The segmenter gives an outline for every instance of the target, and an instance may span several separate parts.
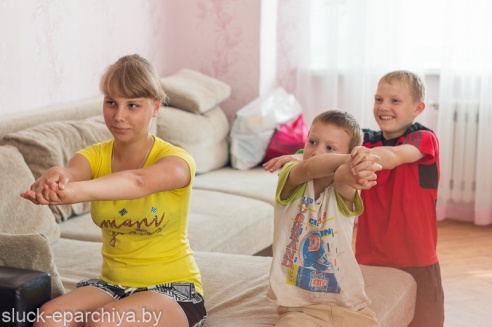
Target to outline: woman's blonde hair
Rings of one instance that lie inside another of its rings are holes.
[[[162,87],[159,76],[156,72],[154,66],[146,59],[136,54],[123,56],[113,64],[111,64],[101,78],[100,83],[100,89],[103,94],[110,97],[139,98],[147,98],[161,101],[161,103],[165,103],[167,97]]]
[[[354,147],[362,145],[363,139],[363,133],[361,128],[354,116],[347,112],[338,109],[334,109],[323,112],[319,114],[314,118],[311,127],[314,123],[319,122],[326,124],[332,124],[336,126],[345,130],[349,136],[349,154]]]

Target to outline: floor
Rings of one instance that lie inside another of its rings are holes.
[[[466,223],[450,220],[445,220],[438,223],[438,252],[445,295],[445,327],[492,327],[492,226],[477,226],[470,223]]]

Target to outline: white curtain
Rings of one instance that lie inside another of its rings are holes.
[[[316,114],[326,109],[339,108],[355,114],[362,126],[377,129],[372,113],[373,96],[379,79],[383,74],[396,69],[409,69],[419,74],[423,74],[423,69],[412,63],[412,50],[418,46],[406,39],[417,40],[418,34],[408,27],[414,17],[404,14],[413,8],[412,2],[389,0],[304,0],[300,16],[301,20],[299,38],[299,45],[301,52],[298,68],[296,95],[305,110],[306,120],[309,124]],[[419,21],[426,20],[422,16]]]
[[[490,74],[491,59],[489,47],[492,43],[489,35],[492,30],[491,7],[486,0],[413,0],[303,0],[298,11],[298,31],[292,34],[300,50],[296,69],[297,73],[294,93],[303,108],[306,122],[310,124],[315,115],[322,111],[334,108],[341,108],[355,115],[363,127],[378,129],[372,113],[373,97],[379,78],[387,72],[398,69],[406,69],[417,73],[426,81],[437,79],[439,88],[432,99],[427,98],[427,109],[416,120],[437,132],[440,141],[441,151],[441,180],[438,207],[439,219],[450,218],[474,221],[478,224],[492,224],[490,195],[492,190],[491,169],[492,162],[487,145],[492,143],[490,122],[491,118],[492,88]],[[468,150],[475,146],[473,171],[461,168],[459,181],[451,176],[452,155],[459,156],[453,146],[453,136],[457,133],[451,129],[454,115],[448,108],[452,99],[464,102],[473,100],[477,104],[474,110],[479,111],[478,136],[463,148]],[[457,185],[463,183],[474,189],[465,200],[451,201],[450,193],[455,192]],[[430,104],[435,101],[439,103],[439,111],[435,110]],[[474,67],[463,66],[463,62],[474,62]],[[287,5],[291,1],[280,0],[280,6]],[[459,212],[455,208],[463,209],[460,214],[451,214]],[[450,182],[455,188],[450,189]]]
[[[492,43],[490,5],[487,0],[466,2],[453,0],[448,2],[444,10],[447,27],[450,31],[444,36],[446,51],[440,77],[440,88],[437,133],[441,146],[441,180],[438,203],[438,219],[450,218],[472,222],[478,225],[492,225],[492,152],[489,148],[492,144]],[[456,22],[466,22],[466,24],[461,24]]]

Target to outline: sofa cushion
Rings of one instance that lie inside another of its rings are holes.
[[[205,190],[193,189],[189,220],[188,236],[193,250],[227,253],[244,254],[253,255],[263,250],[271,245],[273,241],[273,206],[262,201],[232,194]]]
[[[194,158],[196,162],[196,173],[201,174],[222,167],[227,164],[229,157],[228,145],[227,136],[228,138],[229,125],[225,114],[220,107],[215,107],[202,115],[197,115],[180,109],[169,107],[164,107],[159,112],[157,119],[157,136],[168,142],[181,147],[189,152]]]
[[[11,234],[20,234],[43,233],[51,243],[58,239],[60,235],[59,227],[50,209],[46,206],[38,206],[20,197],[20,193],[27,191],[34,182],[33,175],[24,161],[23,157],[19,151],[15,148],[10,146],[0,146],[0,171],[2,171],[2,180],[0,184],[0,193],[2,196],[2,204],[0,207],[0,232]]]
[[[0,266],[3,266],[47,272],[51,275],[51,293],[53,298],[65,293],[63,285],[56,266],[54,262],[53,254],[50,248],[49,240],[43,234],[8,234],[0,233],[0,242],[1,246],[0,257]]]
[[[33,174],[35,179],[39,178],[46,169],[55,166],[63,166],[75,152],[85,147],[111,138],[111,135],[108,130],[101,115],[81,120],[67,121],[61,122],[60,121],[47,123],[5,135],[3,143],[13,145],[19,149]],[[77,215],[88,211],[91,203],[78,203],[78,204],[51,206],[50,207],[58,222],[65,220],[74,215]]]
[[[370,307],[375,312],[381,327],[396,327],[400,326],[403,327],[407,326],[413,318],[414,314],[416,294],[416,283],[411,275],[399,269],[387,267],[360,265],[361,271],[364,278],[366,292],[371,301]]]
[[[262,167],[257,167],[252,169],[241,171],[228,166],[196,177],[193,184],[194,189],[211,190],[234,194],[263,201],[274,205],[275,201],[275,197],[278,174],[265,171]]]
[[[101,247],[102,243],[60,238],[59,241],[52,245],[51,249],[54,256],[54,262],[61,277],[61,280],[66,291],[70,291],[75,289],[78,282],[83,279],[90,278],[99,278],[102,265]]]
[[[168,77],[161,78],[162,86],[168,97],[168,104],[173,107],[179,108],[194,113],[204,113],[212,109],[230,96],[231,92],[231,87],[227,84],[214,78],[190,69],[182,69],[175,74]]]
[[[266,257],[199,252],[195,252],[195,258],[201,273],[204,290],[204,295],[208,316],[206,326],[222,327],[263,326],[274,326],[278,316],[276,306],[268,300],[267,296],[269,272],[272,257]]]

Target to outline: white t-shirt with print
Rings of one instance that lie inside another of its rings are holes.
[[[277,197],[275,208],[273,258],[270,273],[270,284],[268,294],[269,299],[278,305],[290,307],[295,307],[313,304],[328,304],[342,306],[352,310],[359,310],[367,306],[369,300],[364,290],[364,284],[363,277],[354,255],[352,247],[352,239],[355,216],[362,214],[363,206],[358,191],[354,200],[355,207],[354,212],[348,209],[342,199],[336,192],[332,183],[316,200],[312,180],[299,186],[287,200],[280,200],[279,196],[284,186],[290,171],[297,162],[292,162],[285,165],[279,175],[279,180],[276,193]]]

